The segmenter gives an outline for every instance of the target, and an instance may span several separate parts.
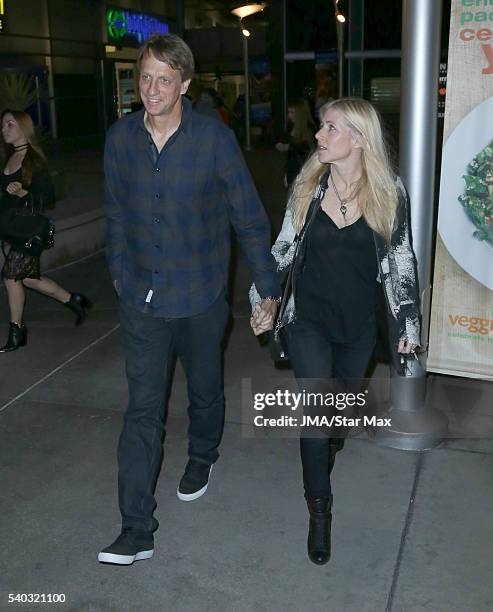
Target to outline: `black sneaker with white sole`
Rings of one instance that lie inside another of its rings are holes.
[[[144,530],[125,528],[114,542],[109,546],[101,551],[98,556],[98,561],[102,563],[109,563],[123,565],[130,565],[135,561],[152,558],[154,551],[154,541],[152,533]]]
[[[188,460],[183,477],[182,477],[177,490],[177,495],[180,500],[185,501],[192,501],[202,496],[207,491],[210,476],[213,466],[193,459]]]

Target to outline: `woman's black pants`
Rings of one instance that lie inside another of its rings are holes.
[[[342,385],[363,378],[375,346],[376,336],[376,324],[372,320],[365,330],[355,341],[348,343],[335,342],[331,340],[327,329],[316,323],[298,320],[286,327],[284,331],[287,342],[291,363],[298,382],[301,378],[305,387],[309,379],[325,380],[334,379]],[[306,498],[330,498],[331,494],[330,474],[335,458],[335,453],[343,446],[343,439],[332,437],[319,428],[314,437],[313,433],[301,431],[300,445],[303,474],[303,480]]]

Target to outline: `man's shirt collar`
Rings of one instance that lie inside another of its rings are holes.
[[[187,136],[190,132],[190,122],[192,111],[192,104],[190,100],[184,96],[182,96],[182,112],[180,124],[177,131],[182,132]],[[136,125],[137,128],[143,130],[149,134],[149,130],[147,128],[145,124],[146,111],[144,107],[142,109],[134,113]]]

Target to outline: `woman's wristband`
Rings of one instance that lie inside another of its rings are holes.
[[[280,305],[281,299],[280,297],[272,296],[267,296],[263,298],[264,302],[266,300],[274,301]]]

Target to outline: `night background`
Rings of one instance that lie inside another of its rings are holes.
[[[193,50],[197,71],[188,93],[194,104],[210,89],[221,99],[229,126],[234,132],[276,239],[288,201],[286,152],[275,147],[286,139],[286,106],[305,100],[315,122],[318,105],[337,95],[337,41],[333,0],[270,0],[264,11],[247,18],[252,148],[246,146],[244,41],[237,18],[229,12],[241,3],[213,0],[0,0],[0,107],[29,111],[47,159],[57,201],[43,212],[55,221],[55,247],[42,252],[41,272],[67,290],[87,296],[93,304],[83,325],[75,327],[73,312],[48,296],[28,290],[23,318],[29,331],[27,344],[0,358],[0,535],[2,539],[0,611],[135,612],[492,612],[493,523],[491,516],[493,445],[481,429],[476,438],[462,438],[454,431],[428,452],[404,451],[378,444],[364,428],[355,430],[335,461],[332,557],[328,566],[316,567],[307,557],[308,514],[303,492],[298,435],[251,434],[252,391],[296,384],[291,369],[274,365],[267,344],[253,335],[249,325],[251,272],[234,238],[228,287],[231,315],[224,355],[225,420],[223,442],[207,495],[186,505],[176,498],[187,457],[188,397],[184,368],[176,364],[170,401],[163,465],[156,492],[158,529],[155,558],[126,568],[98,564],[98,553],[122,526],[118,504],[116,451],[128,398],[120,331],[120,305],[107,264],[103,147],[109,127],[139,108],[137,50],[151,26],[181,35]],[[340,7],[346,16],[345,49],[358,55],[344,64],[344,93],[366,98],[379,110],[398,165],[401,83],[401,36],[402,4],[400,0],[341,0]],[[437,373],[427,373],[427,404],[461,425],[473,414],[486,430],[491,418],[491,382]],[[440,100],[436,115],[438,129],[437,158],[441,157],[450,2],[445,0],[441,33]],[[7,295],[0,285],[0,342],[6,341],[11,315]],[[389,365],[379,362],[373,375],[389,390],[391,377]],[[459,325],[480,314],[472,310],[453,314]],[[28,594],[44,595],[46,603],[27,603]],[[443,279],[454,290],[454,278]]]
[[[104,134],[111,123],[138,103],[135,62],[139,39],[130,37],[112,40],[108,24],[108,11],[130,10],[134,15],[146,15],[167,24],[168,30],[183,34],[193,51],[196,59],[196,77],[190,89],[192,98],[204,87],[213,87],[221,94],[228,112],[233,113],[235,102],[244,89],[243,48],[237,18],[229,12],[239,3],[221,0],[133,0],[104,3],[100,0],[44,0],[34,3],[28,0],[4,0],[3,28],[0,34],[0,89],[6,78],[26,78],[25,89],[37,87],[37,101],[29,106],[30,112],[48,135],[56,139]],[[264,11],[244,19],[252,33],[249,43],[253,135],[266,139],[280,133],[284,127],[284,103],[300,96],[307,98],[315,113],[317,90],[325,80],[325,95],[333,96],[336,89],[337,40],[333,6],[330,0],[271,0]],[[341,0],[340,7],[348,17],[345,29],[345,50],[375,50],[399,53],[401,33],[402,3],[391,0],[372,2],[361,0]],[[400,62],[398,57],[346,61],[346,93],[370,99],[387,118],[394,132],[398,113]],[[445,0],[441,47],[446,55],[450,1]],[[4,104],[22,106],[31,100],[10,100],[3,95]],[[286,80],[283,75],[283,44],[286,48]],[[283,31],[284,18],[286,23],[285,39]]]

